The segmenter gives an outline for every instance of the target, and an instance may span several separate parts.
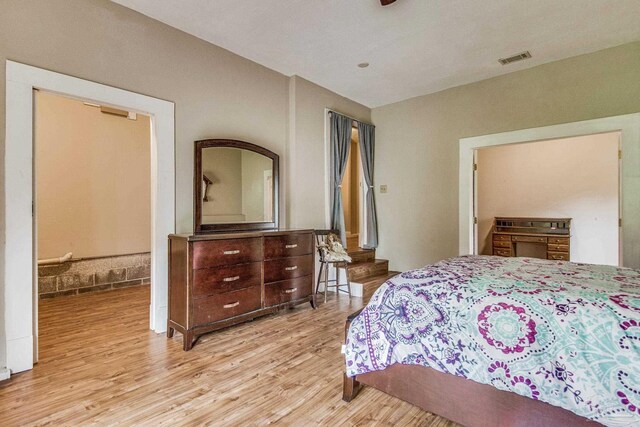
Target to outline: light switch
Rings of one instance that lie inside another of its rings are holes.
[[[383,193],[387,193],[387,185],[380,185],[380,192]]]

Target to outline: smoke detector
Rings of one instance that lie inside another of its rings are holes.
[[[500,64],[505,65],[506,65],[523,60],[528,59],[532,57],[530,51],[526,51],[521,53],[504,58],[502,58],[498,60]]]

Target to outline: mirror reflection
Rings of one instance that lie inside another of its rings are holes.
[[[202,149],[202,224],[256,222],[273,222],[273,160],[256,152],[230,147],[210,147]]]

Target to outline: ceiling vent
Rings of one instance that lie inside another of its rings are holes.
[[[505,65],[511,64],[512,63],[530,58],[531,58],[531,55],[529,51],[527,51],[508,57],[499,59],[500,64]]]

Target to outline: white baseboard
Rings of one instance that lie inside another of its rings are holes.
[[[364,291],[364,285],[360,283],[355,282],[351,282],[351,290],[352,296],[361,297],[363,297]]]
[[[33,347],[34,342],[32,334],[30,336],[7,340],[7,369],[13,374],[24,371],[33,369],[33,360],[34,356]]]
[[[157,307],[156,312],[154,317],[155,325],[151,325],[151,329],[152,329],[157,333],[163,333],[167,331],[168,308],[166,305],[164,306]],[[150,310],[153,308],[150,306]]]

